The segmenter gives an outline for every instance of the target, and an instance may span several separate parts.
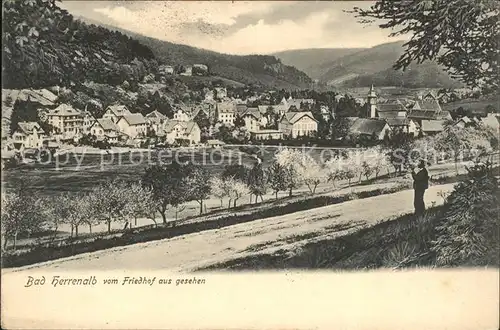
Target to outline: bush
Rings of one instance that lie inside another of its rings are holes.
[[[490,164],[477,164],[468,169],[469,179],[459,184],[447,199],[446,208],[442,218],[437,228],[437,237],[431,248],[436,254],[436,263],[441,266],[472,265],[478,265],[487,264],[492,261],[490,257],[492,251],[496,252],[496,261],[498,265],[498,239],[499,222],[498,213],[499,192],[497,180],[492,173]]]

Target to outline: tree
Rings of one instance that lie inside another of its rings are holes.
[[[229,164],[225,166],[223,171],[221,175],[222,179],[232,178],[236,180],[238,180],[242,182],[246,182],[249,174],[249,169],[245,166],[241,164]]]
[[[92,232],[92,225],[93,221],[97,215],[95,207],[97,206],[91,195],[87,194],[83,194],[66,194],[60,195],[57,199],[57,205],[55,210],[56,215],[61,221],[70,225],[71,229],[70,237],[78,237],[80,226],[85,223],[89,225],[90,230],[88,231]]]
[[[256,163],[249,172],[247,178],[247,184],[250,191],[250,203],[251,201],[251,196],[255,194],[255,201],[256,203],[259,196],[262,202],[263,200],[263,196],[266,192],[267,184],[266,186],[267,181],[266,174],[262,166],[262,163]]]
[[[47,220],[45,216],[47,213],[43,211],[43,200],[37,197],[30,188],[27,182],[21,179],[16,186],[15,190],[11,193],[6,193],[2,194],[1,213],[1,220],[2,234],[4,238],[4,247],[5,249],[9,240],[13,240],[13,248],[16,248],[18,237],[22,234],[30,234],[41,230],[45,224]]]
[[[331,121],[331,131],[332,139],[343,139],[348,136],[349,128],[349,122],[347,118],[341,117],[337,117]]]
[[[285,168],[278,162],[274,161],[268,169],[267,174],[268,182],[274,193],[277,200],[279,191],[284,191],[287,189]]]
[[[111,233],[111,223],[115,221],[127,221],[128,210],[127,207],[127,199],[123,197],[123,193],[127,187],[126,183],[116,180],[110,182],[101,184],[91,190],[91,198],[95,212],[98,216],[106,222],[108,233]]]
[[[298,175],[308,188],[311,194],[315,194],[317,186],[324,180],[324,172],[321,166],[309,155],[303,155],[297,168]]]
[[[302,182],[299,172],[299,167],[302,160],[303,154],[297,150],[285,148],[278,152],[275,156],[276,161],[282,166],[285,174],[286,185],[289,191],[289,195],[291,198],[294,189],[299,187]]]
[[[473,266],[488,265],[487,255],[493,256],[498,266],[499,247],[498,242],[498,228],[499,224],[498,217],[499,206],[498,182],[491,168],[491,164],[482,164],[478,163],[468,169],[468,180],[459,183],[454,190],[446,199],[443,216],[438,218],[439,222],[436,229],[436,238],[431,244],[431,249],[436,255],[437,265],[454,266],[467,264]]]
[[[344,172],[343,165],[344,159],[341,155],[337,155],[329,159],[325,164],[325,168],[327,180],[328,182],[332,182],[332,183],[335,188],[335,182],[338,180],[344,179],[346,176]]]
[[[223,198],[227,196],[227,192],[226,181],[219,176],[215,176],[210,179],[211,192],[213,196],[219,199],[221,204],[221,209],[223,206]]]
[[[176,207],[186,201],[188,196],[188,188],[185,182],[189,172],[186,165],[182,165],[176,162],[172,162],[171,164],[164,166],[155,165],[147,168],[141,180],[143,187],[151,190],[156,205],[156,209],[160,214],[165,225],[167,222],[166,213],[169,206]]]
[[[343,178],[348,180],[348,184],[350,187],[352,179],[357,177],[361,178],[362,170],[362,164],[363,154],[358,151],[354,152],[351,152],[350,151],[343,164],[342,171]]]
[[[436,148],[440,151],[445,153],[453,158],[455,165],[455,170],[458,175],[458,160],[465,155],[464,154],[469,146],[467,133],[470,129],[462,129],[449,120],[444,126],[443,132],[442,132],[436,136]]]
[[[245,195],[250,194],[250,190],[246,184],[240,181],[233,178],[228,178],[226,184],[226,186],[228,190],[228,195],[230,199],[230,202],[233,201],[233,207],[237,207],[237,201],[242,197]]]
[[[209,129],[210,125],[210,121],[207,115],[204,110],[200,110],[196,116],[195,116],[194,120],[198,125],[202,131],[207,130]]]
[[[153,196],[151,190],[142,186],[139,182],[130,184],[122,191],[123,197],[127,201],[126,206],[125,214],[133,219],[133,224],[127,220],[127,222],[132,229],[132,225],[137,226],[137,219],[142,216],[147,216],[150,214],[151,200]],[[156,223],[156,220],[153,218],[152,220]]]
[[[236,128],[240,128],[245,126],[245,122],[243,118],[239,115],[236,115],[234,122],[235,129]]]
[[[411,38],[405,45],[405,50],[403,54],[393,66],[397,69],[405,69],[413,62],[422,63],[427,60],[435,60],[444,67],[455,77],[460,79],[470,86],[479,86],[491,92],[497,92],[499,78],[498,65],[499,33],[498,24],[500,13],[497,1],[493,0],[466,1],[460,0],[405,1],[379,0],[368,9],[355,7],[353,11],[362,23],[371,23],[377,20],[384,20],[378,27],[393,30],[390,36],[394,36],[410,34]]]
[[[193,165],[189,164],[191,165],[187,165],[187,175],[183,181],[186,186],[186,194],[187,200],[195,200],[199,203],[200,209],[200,215],[203,214],[203,208],[204,202],[208,197],[210,193],[210,177],[208,171],[200,165]]]

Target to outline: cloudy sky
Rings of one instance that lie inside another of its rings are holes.
[[[398,39],[388,37],[389,31],[379,29],[377,25],[368,26],[358,23],[353,14],[343,12],[356,6],[367,7],[371,5],[371,1],[218,1],[211,2],[207,1],[69,1],[65,0],[60,5],[74,15],[133,31],[148,36],[164,40],[231,54],[265,54],[288,49],[369,47]]]

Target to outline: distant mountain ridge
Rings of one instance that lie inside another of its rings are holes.
[[[76,18],[90,24],[99,25],[111,30],[118,31],[135,39],[152,50],[156,58],[162,62],[172,65],[188,65],[196,63],[204,64],[208,65],[212,74],[246,84],[253,84],[281,88],[294,89],[308,87],[312,81],[308,75],[294,67],[285,64],[275,56],[269,55],[231,55],[198,48],[186,45],[178,44],[149,37],[124,29],[96,22],[83,17]]]
[[[274,54],[287,63],[294,63],[298,68],[309,74],[313,78],[331,86],[342,87],[365,87],[375,84],[379,86],[398,86],[414,88],[425,87],[453,88],[462,87],[461,83],[453,79],[434,62],[429,62],[411,65],[406,71],[397,71],[391,68],[404,51],[403,46],[404,40],[379,45],[371,48],[361,49],[338,49],[300,50],[290,51]],[[333,57],[329,62],[324,59],[325,54]]]
[[[324,72],[324,67],[329,65],[334,61],[343,57],[367,49],[365,48],[313,48],[311,49],[303,49],[289,50],[278,52],[272,54],[280,59],[284,64],[293,66],[309,75],[311,78],[316,79],[320,77]]]

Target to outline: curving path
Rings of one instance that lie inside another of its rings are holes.
[[[116,270],[120,269],[133,270],[157,270],[162,269],[177,272],[188,272],[199,268],[258,253],[271,253],[278,250],[290,251],[309,241],[344,235],[358,229],[362,226],[369,226],[413,211],[413,190],[406,190],[391,194],[350,201],[342,203],[236,225],[216,230],[210,230],[169,239],[138,244],[89,253],[20,268],[3,270],[2,272],[22,272],[29,269],[35,270]],[[451,191],[454,184],[431,186],[425,196],[427,207],[434,202],[438,205],[444,202],[438,193]]]

